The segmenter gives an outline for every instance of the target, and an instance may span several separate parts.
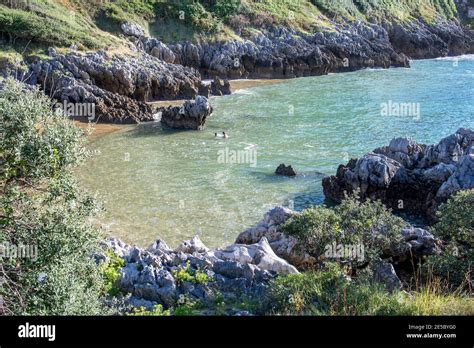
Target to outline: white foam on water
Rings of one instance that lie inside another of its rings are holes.
[[[250,95],[256,94],[254,92],[248,89],[240,89],[236,90],[233,94]]]
[[[464,55],[448,57],[443,57],[435,58],[435,60],[444,61],[473,61],[474,59],[474,54],[468,54]]]

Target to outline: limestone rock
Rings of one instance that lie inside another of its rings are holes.
[[[136,38],[143,37],[145,34],[145,30],[139,25],[135,23],[131,22],[123,22],[120,26],[121,29],[125,35],[129,36],[138,37]]]
[[[181,106],[174,106],[166,108],[162,108],[158,109],[158,112],[161,116],[161,123],[165,126],[176,129],[182,129],[203,130],[207,118],[211,115],[213,110],[207,98],[203,96],[197,96],[194,101],[187,101]]]
[[[474,168],[473,161],[474,131],[461,128],[455,133],[441,140],[438,144],[432,145],[419,144],[410,139],[398,138],[391,141],[389,146],[376,149],[371,153],[364,155],[361,159],[349,161],[346,165],[340,165],[335,176],[323,178],[323,187],[326,197],[338,202],[342,201],[345,192],[351,193],[358,189],[362,199],[380,199],[384,204],[393,209],[402,209],[414,213],[420,213],[426,215],[431,221],[436,219],[435,213],[439,204],[443,203],[454,193],[460,190],[474,187]]]

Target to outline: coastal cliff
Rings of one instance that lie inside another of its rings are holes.
[[[323,1],[303,1],[293,5],[275,2],[234,1],[225,6],[218,2],[190,2],[174,3],[143,1],[141,7],[128,6],[124,2],[88,4],[89,16],[84,14],[85,3],[61,3],[53,1],[47,6],[33,1],[0,6],[1,61],[0,76],[13,75],[32,84],[40,85],[48,95],[62,102],[81,103],[95,103],[99,122],[134,123],[154,120],[153,111],[146,102],[175,99],[193,99],[198,95],[204,96],[229,94],[228,84],[219,82],[203,83],[203,79],[218,77],[226,79],[245,78],[289,78],[318,75],[368,68],[409,67],[409,60],[470,53],[474,52],[473,35],[464,4],[459,1],[460,13],[452,1],[431,2],[419,0],[415,2],[403,1],[376,6],[367,1],[349,1],[342,4]],[[24,29],[20,30],[9,23],[9,18],[25,23]],[[70,15],[65,17],[57,13],[64,10]],[[190,128],[202,128],[200,124]]]

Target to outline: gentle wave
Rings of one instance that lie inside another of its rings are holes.
[[[252,95],[256,93],[248,89],[239,89],[232,93],[235,94],[248,95]]]
[[[435,60],[442,61],[474,61],[474,54],[467,54],[465,55],[456,56],[448,57],[443,57],[435,58]]]

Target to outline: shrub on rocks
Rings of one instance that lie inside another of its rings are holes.
[[[328,264],[326,268],[317,272],[311,272],[281,276],[272,281],[267,295],[260,303],[259,314],[274,315],[426,315],[474,315],[474,301],[471,297],[448,293],[439,282],[431,282],[422,288],[410,293],[402,291],[386,292],[382,285],[366,279],[352,279],[346,275],[348,271],[336,264]]]
[[[425,277],[433,276],[442,278],[455,288],[462,287],[468,288],[472,287],[473,281],[474,249],[474,189],[459,192],[454,195],[444,204],[440,208],[438,212],[439,217],[439,221],[434,227],[434,233],[446,242],[443,252],[439,255],[429,257],[423,267],[423,272]]]
[[[272,282],[271,290],[266,299],[263,310],[266,314],[291,315],[385,315],[408,314],[408,311],[401,308],[398,295],[389,295],[380,284],[370,283],[361,283],[352,281],[345,274],[344,270],[336,264],[329,264],[325,270],[294,275],[279,277]]]
[[[435,226],[435,233],[442,238],[464,246],[472,248],[474,245],[474,189],[461,191],[451,197],[448,202],[442,205],[438,211],[439,221]]]
[[[331,256],[340,260],[350,261],[358,267],[377,258],[391,247],[400,243],[402,238],[402,230],[407,224],[400,218],[395,216],[378,201],[374,202],[370,201],[360,202],[356,196],[347,197],[340,205],[333,209],[321,206],[308,209],[294,216],[283,226],[283,230],[288,234],[298,239],[300,247],[311,255],[321,260],[331,258],[328,252],[332,245],[341,246],[353,246],[357,245],[363,248],[363,259],[350,255],[340,258],[336,255]]]

